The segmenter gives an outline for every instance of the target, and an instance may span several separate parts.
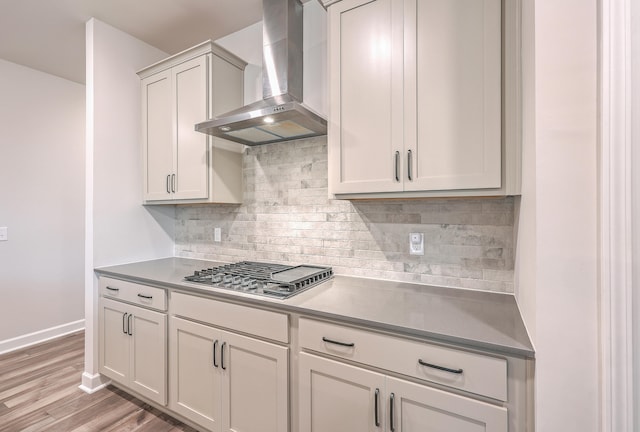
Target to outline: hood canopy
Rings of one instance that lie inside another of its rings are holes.
[[[263,100],[251,104],[196,125],[196,131],[248,145],[258,145],[322,135],[326,135],[327,121],[312,110],[302,104],[303,70],[303,7],[299,0],[263,0]]]

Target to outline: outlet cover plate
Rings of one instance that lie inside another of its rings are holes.
[[[0,227],[0,241],[8,241],[8,228],[6,227]]]
[[[410,255],[424,255],[424,233],[410,233],[410,240],[409,244],[410,248]]]

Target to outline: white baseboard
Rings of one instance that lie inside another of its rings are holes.
[[[81,390],[89,394],[91,394],[109,385],[111,381],[105,377],[100,374],[96,374],[92,375],[85,371],[82,375],[82,383],[79,387]]]
[[[23,348],[79,331],[84,329],[85,325],[85,320],[83,319],[77,321],[64,324],[14,338],[2,341],[0,341],[0,354],[4,354],[15,350]]]

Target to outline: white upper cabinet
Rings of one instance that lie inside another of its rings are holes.
[[[517,109],[519,101],[514,96],[519,82],[513,60],[520,43],[509,42],[503,54],[503,16],[512,22],[518,11],[513,4],[503,6],[501,0],[342,0],[329,6],[329,77],[330,99],[329,126],[329,189],[331,194],[344,198],[411,197],[482,195],[505,195],[518,193],[519,161],[519,137],[503,120],[503,110]],[[509,24],[510,37],[517,36],[517,28]]]
[[[501,0],[406,0],[405,29],[405,143],[408,168],[405,178],[405,190],[423,190],[501,188]]]
[[[403,149],[402,91],[403,87],[402,43],[402,0],[379,0],[373,1],[349,0],[332,7],[329,11],[330,89],[330,122],[329,135],[330,157],[330,176],[332,192],[378,192],[403,191],[403,184],[396,179],[395,154],[399,156]]]
[[[173,171],[174,149],[172,137],[172,124],[171,93],[172,81],[171,70],[167,70],[142,80],[142,133],[144,166],[145,170],[144,183],[144,201],[166,200],[170,191],[170,176]]]
[[[172,177],[172,191],[175,200],[186,199],[206,199],[208,194],[207,185],[207,162],[208,138],[194,130],[195,123],[199,122],[198,118],[207,117],[207,64],[208,56],[201,56],[172,68],[171,73],[174,86],[172,95],[175,99],[175,131],[174,150],[176,155]]]
[[[243,105],[243,73],[246,63],[211,42],[206,42],[140,71],[142,100],[142,139],[144,199],[145,204],[218,202],[223,203],[240,203],[242,199],[242,146],[211,138],[207,135],[194,131],[195,124]]]

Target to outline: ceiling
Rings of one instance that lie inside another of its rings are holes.
[[[85,83],[85,24],[92,16],[170,54],[174,54],[208,39],[215,40],[262,20],[262,0],[0,0],[0,58],[80,83]]]

